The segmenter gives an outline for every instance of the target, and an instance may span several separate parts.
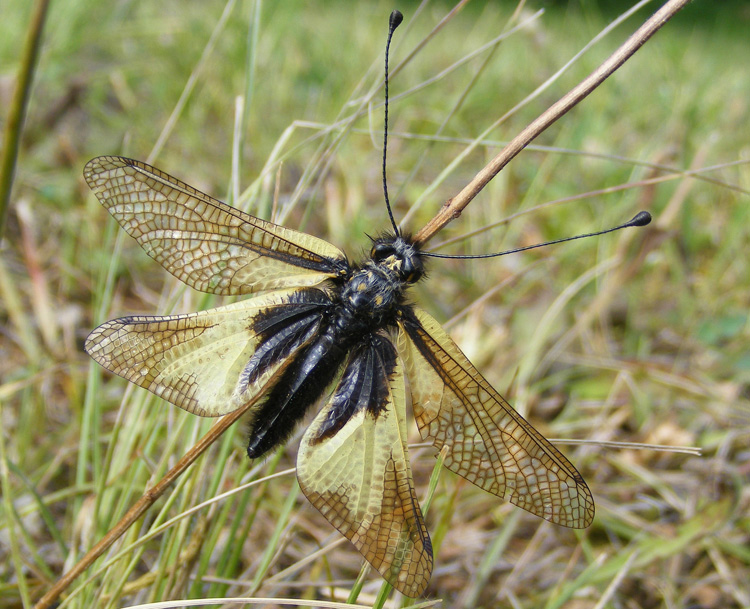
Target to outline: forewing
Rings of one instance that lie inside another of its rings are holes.
[[[320,290],[308,290],[320,294],[320,303],[300,303],[297,290],[274,292],[229,305],[197,313],[161,317],[141,316],[126,317],[106,322],[94,330],[86,340],[85,350],[103,367],[190,412],[202,416],[220,416],[236,410],[264,391],[271,380],[289,361],[297,349],[309,343],[319,321],[326,297]],[[249,370],[254,355],[263,341],[269,338],[256,322],[284,307],[302,310],[295,321],[301,327],[294,345],[276,358],[269,358],[262,370]]]
[[[247,294],[266,290],[315,285],[326,279],[340,274],[347,266],[342,252],[324,240],[253,217],[215,199],[145,163],[120,157],[104,156],[89,161],[84,170],[85,179],[102,204],[129,234],[134,237],[147,253],[178,278],[197,290],[219,294]]]
[[[414,490],[406,443],[405,414],[405,394],[403,370],[392,346],[393,364],[389,378],[383,378],[384,368],[379,365],[371,366],[366,359],[351,357],[342,378],[333,395],[305,433],[297,460],[297,469],[300,486],[311,503],[345,536],[350,539],[364,557],[390,584],[407,596],[416,597],[422,594],[430,578],[433,561],[431,544]],[[383,403],[375,408],[362,406],[363,395],[379,393],[370,390],[374,385],[383,382],[386,389]]]
[[[592,522],[594,514],[593,498],[583,478],[568,460],[506,402],[479,373],[437,322],[425,312],[417,309],[405,316],[401,324],[398,346],[409,380],[414,414],[423,439],[430,439],[437,448],[448,446],[450,452],[444,463],[448,468],[487,491],[509,500],[520,507],[557,524],[574,528],[585,528]]]

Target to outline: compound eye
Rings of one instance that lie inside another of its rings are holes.
[[[402,260],[402,265],[400,271],[401,277],[408,283],[415,283],[423,276],[424,270],[420,260],[416,257],[407,257]]]
[[[410,261],[406,260],[404,263],[401,270],[401,274],[404,279],[407,283],[414,283],[419,280],[422,275],[422,270],[417,268],[417,266]]]
[[[375,260],[382,260],[394,254],[395,251],[392,245],[387,243],[375,243],[370,253],[371,258]]]

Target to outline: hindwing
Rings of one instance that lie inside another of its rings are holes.
[[[323,311],[331,302],[326,292],[313,288],[277,291],[229,305],[196,313],[160,317],[144,316],[125,317],[106,322],[94,330],[86,340],[85,350],[103,367],[190,412],[202,416],[220,416],[236,410],[268,389],[297,352],[313,339],[319,327]]]
[[[593,521],[594,502],[586,483],[571,463],[500,396],[474,367],[436,320],[420,309],[405,311],[400,327],[398,347],[409,380],[414,414],[423,439],[432,441],[436,448],[448,447],[445,466],[483,489],[500,497],[506,497],[517,506],[557,524],[574,528],[585,528]]]
[[[298,480],[305,495],[330,523],[352,542],[369,563],[395,588],[409,597],[416,597],[422,594],[430,578],[433,561],[431,543],[415,493],[408,454],[405,417],[405,387],[403,367],[389,338],[375,334],[366,345],[356,347],[350,356],[341,379],[328,402],[304,434],[297,460]]]
[[[227,295],[248,294],[266,290],[315,285],[327,279],[344,274],[348,266],[344,254],[334,246],[319,238],[253,217],[219,201],[151,166],[136,160],[113,156],[102,156],[89,161],[84,170],[84,178],[102,204],[149,255],[180,280],[200,291]]]

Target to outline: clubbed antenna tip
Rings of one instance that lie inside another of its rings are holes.
[[[633,226],[647,226],[652,220],[651,214],[645,211],[641,211],[627,224]]]
[[[395,9],[391,14],[389,20],[389,27],[391,33],[401,24],[403,20],[403,16],[401,12]]]

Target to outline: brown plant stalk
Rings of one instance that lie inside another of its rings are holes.
[[[455,196],[445,202],[440,210],[415,236],[415,243],[421,247],[450,222],[460,216],[463,210],[471,201],[505,166],[540,134],[585,98],[628,59],[668,21],[678,11],[690,2],[690,0],[669,0],[592,73],[546,110],[506,145],[504,149],[486,166]]]
[[[80,575],[138,520],[188,467],[194,463],[215,441],[219,439],[228,428],[245,414],[263,395],[262,390],[255,398],[241,408],[220,418],[202,438],[152,487],[146,490],[136,503],[131,507],[114,527],[98,542],[66,573],[57,581],[54,585],[35,605],[33,609],[45,609],[51,606],[61,594]]]

